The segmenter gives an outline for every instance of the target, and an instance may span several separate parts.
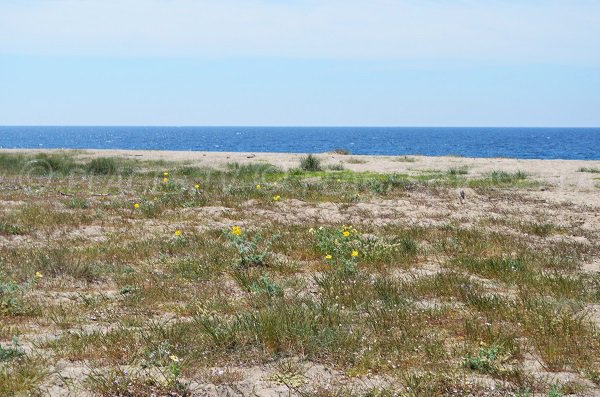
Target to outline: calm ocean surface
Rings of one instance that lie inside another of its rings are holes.
[[[70,148],[93,149],[142,149],[210,151],[279,152],[314,153],[324,152],[337,148],[345,148],[356,154],[402,155],[407,154],[436,155],[460,155],[470,157],[504,157],[528,159],[600,159],[600,128],[427,128],[284,127],[29,127],[0,127],[0,148]]]

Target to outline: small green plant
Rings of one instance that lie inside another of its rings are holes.
[[[23,297],[25,293],[37,280],[34,278],[27,282],[22,284],[18,284],[14,282],[5,280],[5,276],[0,270],[0,318],[6,315],[11,316],[23,315],[26,311]]]
[[[314,236],[315,242],[315,247],[320,254],[328,256],[339,257],[343,257],[349,255],[353,250],[357,250],[360,245],[360,237],[358,231],[353,227],[345,225],[339,228],[325,227],[320,227],[316,229],[311,229],[310,232]]]
[[[345,274],[353,274],[357,272],[357,259],[359,255],[360,239],[358,231],[352,227],[344,225],[340,228],[319,227],[318,229],[311,229],[311,233],[313,234],[316,241],[316,249],[323,255],[326,262],[331,265],[337,270]]]
[[[18,339],[15,337],[13,337],[12,342],[12,346],[8,347],[4,347],[0,344],[0,362],[6,361],[10,361],[14,359],[19,358],[25,355],[25,353],[20,347],[18,343]]]
[[[160,202],[156,201],[143,201],[138,208],[143,216],[147,218],[155,218],[159,216],[163,211],[163,207]]]
[[[464,366],[472,370],[477,371],[483,373],[492,373],[496,371],[496,361],[498,357],[500,350],[499,346],[493,346],[489,347],[481,347],[477,355],[475,356],[467,355],[464,360]]]
[[[548,397],[563,397],[563,394],[560,389],[558,385],[553,385],[550,389],[548,393]]]
[[[181,374],[181,360],[177,355],[173,354],[169,356],[170,363],[168,368],[169,370],[168,383],[172,385],[177,385],[181,382],[178,380]]]
[[[21,235],[26,234],[26,231],[22,228],[18,226],[8,223],[4,222],[0,222],[0,234],[13,235]]]
[[[230,229],[223,232],[230,242],[236,249],[239,255],[238,266],[242,268],[246,268],[258,266],[265,266],[267,257],[270,255],[270,250],[272,243],[276,237],[276,234],[269,239],[264,239],[258,231],[252,237],[246,232],[242,230],[240,226],[234,226]]]
[[[119,294],[124,295],[132,294],[133,293],[137,291],[137,289],[135,286],[131,285],[127,285],[125,286],[119,290]]]
[[[268,274],[264,273],[266,274],[261,275],[257,280],[250,285],[250,291],[256,294],[266,294],[269,298],[275,297],[279,297],[283,296],[283,289],[279,285],[272,281]]]
[[[305,171],[321,171],[322,169],[321,164],[321,160],[315,156],[311,154],[308,155],[308,156],[301,158],[300,163],[300,168]]]
[[[283,360],[275,365],[277,371],[270,375],[268,379],[273,383],[287,386],[291,390],[297,389],[307,383],[309,379],[303,374],[307,371],[301,364],[292,360]]]

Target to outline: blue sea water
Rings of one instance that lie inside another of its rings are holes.
[[[95,127],[64,127],[0,126],[0,148],[62,148],[85,149],[141,149],[164,150],[272,152],[318,153],[344,147],[354,154],[399,155],[413,154],[434,156],[445,155],[459,155],[469,157],[502,157],[526,159],[600,159],[600,128],[439,128],[381,127],[122,127],[115,126]]]

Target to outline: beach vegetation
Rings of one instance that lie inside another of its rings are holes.
[[[111,175],[116,173],[118,168],[116,160],[112,158],[100,157],[102,158],[97,158],[90,161],[87,166],[87,169],[89,173],[97,175]]]
[[[365,159],[357,157],[351,157],[345,160],[344,161],[349,164],[366,164],[367,162]]]
[[[600,168],[590,167],[581,167],[579,168],[578,168],[577,172],[594,173],[600,173]]]
[[[321,166],[321,160],[317,157],[315,155],[309,154],[309,155],[300,159],[300,169],[304,170],[305,171],[321,171],[322,167]]]
[[[332,153],[340,155],[350,155],[351,153],[351,151],[347,149],[343,148],[337,148],[333,150]]]
[[[461,167],[452,167],[447,170],[447,174],[450,176],[466,175],[470,172],[469,171],[468,167],[463,166]]]
[[[74,394],[84,392],[94,395],[191,395],[194,387],[231,387],[251,395],[247,383],[259,378],[269,387],[294,395],[518,395],[579,394],[597,390],[600,370],[600,333],[595,315],[600,301],[600,279],[594,269],[600,255],[597,233],[577,221],[589,215],[589,207],[562,204],[542,205],[531,189],[540,185],[533,174],[501,170],[487,174],[438,171],[396,173],[285,169],[265,163],[230,164],[208,167],[185,163],[116,160],[116,173],[89,173],[87,157],[64,153],[63,171],[72,163],[71,178],[50,178],[47,171],[11,179],[0,191],[0,372],[0,395],[36,395],[59,383]],[[36,154],[0,158],[3,177],[35,158]],[[377,390],[362,386],[376,378],[390,381]],[[465,206],[458,203],[457,188],[470,188]],[[124,182],[118,178],[126,164],[134,173]],[[571,382],[554,376],[569,370]],[[331,383],[321,382],[313,374],[330,376]],[[80,371],[81,376],[68,378],[71,371]]]

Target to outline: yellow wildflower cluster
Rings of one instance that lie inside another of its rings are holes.
[[[281,197],[279,196],[281,195],[276,195],[274,196],[273,197],[273,201],[279,201]]]
[[[230,233],[233,235],[240,236],[242,232],[241,227],[239,226],[232,226]]]
[[[183,234],[181,230],[177,229],[179,230],[175,230],[174,234],[176,234],[174,235],[178,237],[181,236]]]

